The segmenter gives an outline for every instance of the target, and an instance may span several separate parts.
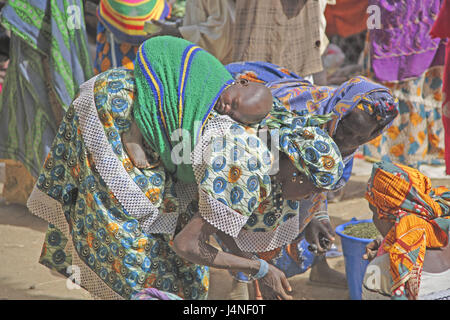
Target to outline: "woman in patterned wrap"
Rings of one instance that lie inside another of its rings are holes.
[[[162,21],[170,17],[171,11],[171,6],[168,1],[162,0],[100,0],[97,11],[98,18],[96,40],[96,50],[94,60],[94,74],[98,74],[111,68],[124,67],[129,69],[133,69],[133,65],[139,45],[147,39],[147,33],[144,29],[145,22],[153,20]]]
[[[415,169],[399,164],[383,161],[374,164],[367,188],[366,198],[373,213],[373,220],[375,225],[384,239],[374,241],[367,246],[365,258],[372,260],[367,269],[363,284],[363,299],[378,299],[409,300],[450,299],[450,247],[448,242],[450,227],[450,190],[443,186],[432,188],[430,179]]]
[[[345,165],[343,175],[330,191],[339,193],[350,178],[353,165],[353,158],[357,148],[378,136],[389,127],[398,114],[398,102],[389,89],[360,76],[354,77],[338,86],[321,86],[315,85],[285,68],[268,62],[257,61],[237,62],[226,65],[227,69],[236,80],[245,79],[252,82],[264,84],[271,90],[273,96],[279,99],[287,109],[302,113],[321,115],[332,113],[336,120],[327,123],[327,131],[339,148]],[[272,263],[285,272],[286,276],[290,277],[305,272],[311,268],[310,281],[321,285],[339,287],[347,287],[347,282],[344,275],[332,269],[328,265],[324,255],[327,248],[318,247],[318,252],[314,254],[308,250],[309,244],[300,232],[299,238],[289,245],[265,254],[265,257],[270,258]],[[313,224],[317,220],[323,224],[329,233],[329,237],[334,236],[334,232],[327,213],[327,195],[324,193],[311,196],[310,200],[314,203],[308,213],[304,212],[300,214],[314,215]],[[246,281],[246,276],[238,275],[239,281]]]
[[[234,80],[216,58],[188,41],[171,37],[157,37],[144,42],[138,52],[134,71],[121,68],[108,70],[85,83],[65,115],[28,203],[31,212],[50,222],[40,259],[41,263],[69,277],[71,264],[78,266],[81,275],[79,283],[95,297],[105,299],[131,299],[151,287],[187,299],[206,299],[209,285],[209,266],[243,272],[261,280],[261,286],[266,297],[289,299],[289,285],[282,271],[252,254],[271,250],[289,243],[298,235],[299,227],[308,229],[307,222],[300,219],[298,201],[312,193],[332,188],[342,175],[343,163],[337,146],[319,126],[330,120],[329,116],[300,116],[287,110],[275,99],[272,114],[258,125],[242,126],[227,115],[219,115],[213,107]],[[150,168],[139,169],[133,165],[123,147],[121,135],[129,130],[133,118],[144,135]],[[219,251],[206,242],[211,234],[219,234],[233,253]],[[270,144],[258,136],[269,129]]]

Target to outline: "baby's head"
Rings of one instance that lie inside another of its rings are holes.
[[[229,116],[234,120],[244,124],[253,124],[258,123],[263,120],[272,108],[273,98],[270,90],[262,84],[249,81],[245,79],[240,79],[223,91],[215,106],[215,110],[220,114]]]

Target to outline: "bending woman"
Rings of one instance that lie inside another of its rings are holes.
[[[272,169],[277,149],[270,150],[257,134],[264,131],[261,125],[243,127],[226,115],[220,115],[214,109],[215,104],[230,88],[233,78],[212,55],[184,40],[170,37],[157,37],[144,42],[138,53],[135,70],[113,69],[99,75],[85,83],[64,118],[28,204],[30,211],[50,222],[40,260],[45,265],[70,277],[71,265],[79,266],[81,285],[95,297],[105,299],[128,299],[148,288],[174,293],[185,299],[203,299],[207,297],[209,275],[208,266],[243,272],[260,278],[269,295],[289,299],[287,281],[282,272],[275,267],[253,257],[252,252],[270,250],[289,243],[296,237],[299,223],[298,200],[314,192],[332,188],[342,175],[343,163],[337,147],[328,135],[318,127],[330,118],[299,117],[292,113],[285,113],[292,124],[291,133],[282,140],[279,172]],[[148,158],[152,168],[140,169],[134,167],[122,145],[121,135],[129,130],[132,121],[136,121],[145,138]],[[218,251],[207,243],[210,234],[219,234],[233,249],[233,253]],[[308,154],[318,156],[307,161]]]
[[[444,186],[432,188],[430,179],[422,174],[417,170],[403,165],[386,162],[379,162],[374,165],[367,189],[366,198],[373,213],[373,222],[384,238],[381,242],[376,240],[368,245],[365,257],[372,260],[367,269],[363,284],[363,299],[386,299],[390,298],[395,300],[416,299],[450,299],[450,247],[448,243],[450,227],[450,190]],[[374,269],[379,272],[373,273]]]
[[[388,128],[398,114],[398,104],[388,88],[372,82],[363,77],[355,77],[337,87],[323,86],[316,86],[285,68],[266,62],[240,62],[228,64],[226,67],[235,79],[242,79],[266,85],[271,91],[273,96],[279,99],[287,109],[306,114],[324,115],[329,113],[333,114],[335,119],[327,124],[327,131],[339,148],[345,165],[343,175],[330,192],[338,190],[347,183],[351,175],[354,154],[358,147],[372,140]],[[314,256],[308,249],[309,244],[300,231],[298,239],[290,245],[263,255],[282,269],[288,277],[304,272],[312,266],[310,276],[311,281],[329,286],[346,286],[345,276],[329,268],[323,255],[325,248],[318,247],[318,255]],[[330,240],[334,234],[327,212],[327,193],[315,194],[308,200],[314,203],[308,211],[300,212],[302,216],[314,216],[311,221],[313,225],[319,220],[327,229],[322,231]],[[240,280],[246,280],[241,275]]]

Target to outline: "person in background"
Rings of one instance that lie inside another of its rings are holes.
[[[229,0],[221,1],[187,0],[185,16],[181,25],[173,24],[162,21],[153,22],[162,29],[151,36],[168,35],[180,37],[195,43],[212,53],[224,64],[241,61],[264,61],[285,66],[294,72],[313,81],[313,76],[324,85],[321,57],[328,44],[328,39],[325,34],[326,23],[324,12],[327,3],[335,3],[331,0],[310,1],[306,3],[302,1],[241,1]]]
[[[153,21],[153,23],[161,29],[157,32],[148,36],[150,37],[168,35],[183,38],[198,45],[212,54],[220,61],[224,64],[232,62],[232,30],[235,20],[235,0],[187,0],[185,3],[185,13],[181,23],[172,23],[164,21]]]
[[[377,239],[367,245],[366,252],[363,258],[372,260],[366,270],[363,282],[363,299],[391,299],[395,300],[438,299],[450,300],[450,248],[449,244],[450,212],[450,190],[444,186],[432,188],[430,179],[417,170],[403,165],[383,161],[374,164],[365,196],[373,213],[373,222],[384,239]]]
[[[355,77],[337,87],[321,86],[313,85],[299,76],[285,68],[267,62],[242,62],[229,64],[225,66],[235,79],[246,79],[264,84],[272,91],[272,95],[280,100],[287,109],[307,113],[322,115],[332,112],[336,117],[335,121],[329,123],[327,129],[340,149],[345,166],[342,179],[336,186],[337,191],[343,187],[350,178],[353,165],[353,156],[359,146],[370,141],[388,128],[398,114],[398,102],[392,95],[390,90],[363,77]],[[274,252],[264,255],[271,258],[273,263],[285,272],[288,277],[305,272],[311,267],[310,280],[315,283],[327,286],[342,287],[346,285],[345,276],[333,270],[328,265],[322,250],[330,248],[320,248],[317,256],[308,250],[308,243],[299,235],[299,241]],[[333,235],[334,233],[327,215],[327,199],[325,194],[319,194],[313,200],[312,211],[323,224],[327,226],[328,233]],[[231,294],[236,297],[242,297],[245,291],[245,285],[241,283],[234,283],[235,291]],[[244,277],[239,278],[245,282]]]
[[[137,1],[127,0],[100,0],[97,11],[98,20],[96,42],[96,52],[94,60],[94,73],[97,74],[109,69],[122,66],[129,69],[134,69],[133,63],[136,57],[136,53],[140,45],[147,37],[147,33],[144,29],[144,25],[146,21],[157,20],[163,20],[169,17],[171,12],[171,6],[166,0],[141,0]]]
[[[442,110],[442,118],[445,134],[445,154],[446,174],[450,176],[450,0],[445,0],[439,12],[439,14],[429,34],[434,38],[447,39],[446,50],[445,65],[443,73],[443,84],[442,91],[443,89]]]
[[[262,61],[284,66],[289,70],[309,80],[313,80],[313,74],[323,71],[321,56],[329,43],[325,33],[326,22],[323,17],[326,1],[264,1],[250,0],[248,1],[237,1],[236,8],[235,23],[233,29],[233,62],[248,61]]]
[[[367,77],[384,85],[392,90],[393,95],[399,98],[399,115],[389,129],[384,133],[364,146],[363,152],[366,157],[376,160],[387,160],[418,168],[421,164],[434,165],[444,165],[444,131],[442,121],[442,101],[443,69],[445,54],[445,42],[439,39],[432,39],[429,33],[442,4],[442,0],[428,0],[396,1],[390,2],[375,0],[369,0],[369,5],[376,5],[379,9],[380,28],[372,28],[368,30],[368,37],[365,50],[365,73]]]
[[[81,84],[92,75],[92,65],[87,46],[87,41],[83,13],[83,2],[77,0],[72,3],[36,0],[16,0],[7,2],[1,12],[1,22],[4,28],[10,32],[9,63],[0,99],[0,162],[5,163],[5,184],[3,197],[6,202],[24,204],[30,193],[46,155],[56,134],[59,123]]]

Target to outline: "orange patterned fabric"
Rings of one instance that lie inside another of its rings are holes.
[[[438,248],[446,246],[448,242],[448,226],[443,228],[438,219],[450,219],[449,212],[450,190],[445,187],[432,188],[430,179],[422,174],[418,170],[405,166],[388,162],[379,162],[374,165],[365,197],[371,205],[377,208],[377,213],[380,219],[387,219],[394,222],[394,226],[385,237],[383,249],[389,253],[391,262],[390,271],[393,280],[392,293],[392,299],[417,299],[420,280],[420,276],[427,247],[428,248]]]

